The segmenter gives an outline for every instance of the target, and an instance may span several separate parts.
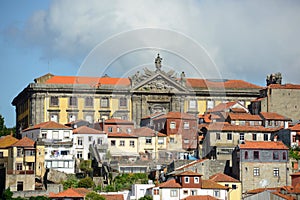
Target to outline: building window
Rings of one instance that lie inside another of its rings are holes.
[[[94,119],[93,121],[93,115],[89,114],[88,114],[86,115],[85,116],[85,120],[90,123],[93,123]]]
[[[189,139],[184,139],[184,144],[189,144]]]
[[[58,97],[52,97],[54,96],[50,97],[50,106],[59,106],[59,101]]]
[[[122,97],[123,98],[120,98],[119,102],[119,106],[122,107],[127,107],[127,99]]]
[[[188,195],[188,190],[183,190],[183,194],[186,195]]]
[[[176,127],[176,122],[170,122],[170,129],[175,129]]]
[[[88,141],[91,142],[93,137],[92,136],[88,136]]]
[[[254,151],[253,154],[253,158],[256,160],[260,159],[259,158],[259,151]]]
[[[53,131],[52,134],[52,139],[57,140],[59,139],[59,132],[57,131]]]
[[[184,129],[189,129],[189,122],[184,122]]]
[[[77,140],[77,142],[78,146],[82,146],[83,144],[83,138],[82,137],[78,137]]]
[[[46,139],[47,137],[47,132],[42,132],[42,139]]]
[[[68,117],[69,122],[77,121],[76,120],[77,116],[74,114],[69,114],[69,119]]]
[[[213,191],[214,193],[214,197],[220,197],[220,190],[215,190]]]
[[[171,190],[170,191],[170,196],[173,197],[177,197],[178,195],[178,191],[173,189]]]
[[[135,146],[135,142],[134,141],[130,141],[130,146],[133,147]]]
[[[106,97],[104,97],[100,99],[100,106],[103,108],[108,108],[109,106],[109,99]]]
[[[70,132],[66,131],[64,131],[63,134],[64,139],[69,139],[70,137]]]
[[[23,191],[23,182],[22,181],[18,181],[17,184],[17,191]]]
[[[221,140],[221,136],[220,133],[216,133],[216,138],[217,140]]]
[[[246,161],[248,158],[248,151],[245,151],[244,157]]]
[[[152,138],[146,138],[146,144],[152,144]]]
[[[115,140],[111,140],[111,146],[116,146],[116,141]]]
[[[3,152],[0,152],[0,158],[3,158]]]
[[[227,133],[227,140],[232,140],[232,133]]]
[[[125,146],[125,141],[124,140],[120,140],[119,145],[120,146]]]
[[[58,114],[50,114],[50,121],[57,122],[58,122]]]
[[[257,140],[257,134],[253,133],[255,134],[252,134],[252,140],[255,141]]]
[[[93,107],[94,104],[93,99],[92,97],[86,97],[85,100],[85,107]]]
[[[279,168],[274,168],[273,171],[273,175],[277,177],[279,176]]]
[[[282,155],[283,158],[281,159],[286,160],[287,159],[286,152],[283,152]]]
[[[16,170],[21,171],[19,170],[23,170],[22,165],[22,163],[16,163]]]
[[[97,144],[102,145],[103,143],[103,142],[102,138],[98,138],[97,140]]]
[[[212,109],[214,106],[214,101],[212,100],[207,100],[207,110]]]
[[[194,183],[199,183],[199,177],[194,177]]]
[[[279,160],[279,152],[278,151],[274,151],[273,154],[273,160]]]
[[[237,185],[233,184],[232,185],[232,189],[237,189]]]
[[[253,168],[253,176],[259,176],[260,174],[260,169],[258,168]]]
[[[184,177],[184,179],[185,183],[189,183],[189,177]]]
[[[241,137],[239,138],[241,143],[242,142],[244,141],[244,133],[240,133],[239,136]]]
[[[73,106],[76,107],[77,105],[77,97],[70,97],[69,100],[69,106]]]
[[[21,148],[17,148],[17,157],[22,157],[23,155],[23,149]]]
[[[79,159],[83,158],[82,151],[78,151],[77,154],[77,158]]]
[[[268,134],[264,134],[264,141],[268,141],[269,139],[269,138]]]
[[[153,189],[153,195],[159,195],[159,189]]]
[[[191,196],[196,196],[197,194],[197,190],[191,190]]]
[[[175,143],[175,139],[174,138],[170,138],[170,143]]]
[[[164,145],[164,139],[162,138],[158,138],[158,144],[162,145],[163,143]]]
[[[112,132],[113,131],[113,127],[108,127],[108,132]]]
[[[196,100],[190,100],[189,103],[189,108],[192,109],[196,109],[197,104],[196,106]]]

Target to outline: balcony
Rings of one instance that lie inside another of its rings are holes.
[[[97,144],[95,145],[96,149],[100,150],[104,150],[103,149],[105,150],[108,149],[108,144]]]
[[[72,160],[74,159],[74,155],[70,155],[72,154],[68,155],[47,155],[45,156],[45,160]]]
[[[34,170],[7,170],[7,174],[12,175],[21,175],[30,174],[34,174]]]

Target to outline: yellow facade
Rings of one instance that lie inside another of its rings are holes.
[[[229,196],[228,200],[241,200],[242,198],[242,187],[240,182],[218,182],[218,184],[229,187],[230,188],[228,192],[228,196]],[[234,185],[236,186],[233,186]],[[235,188],[237,189],[234,189]]]

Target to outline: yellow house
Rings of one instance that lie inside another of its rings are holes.
[[[219,184],[230,188],[228,192],[228,200],[241,200],[242,198],[242,188],[241,183],[240,181],[222,173],[218,173],[210,177],[210,181],[211,180],[218,183]]]
[[[6,167],[8,162],[8,157],[9,147],[19,141],[19,140],[10,135],[6,135],[8,136],[1,137],[0,140],[0,168]]]

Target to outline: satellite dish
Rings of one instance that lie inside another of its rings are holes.
[[[262,179],[259,183],[259,185],[263,188],[268,186],[269,185],[269,181],[265,179]]]

